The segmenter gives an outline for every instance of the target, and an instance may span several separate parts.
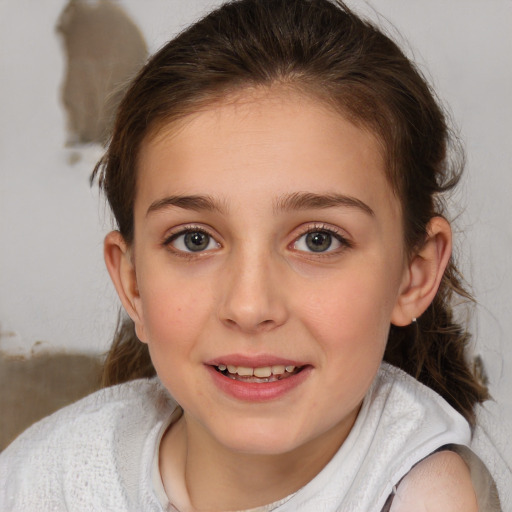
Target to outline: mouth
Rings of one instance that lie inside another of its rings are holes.
[[[301,372],[306,366],[281,365],[265,366],[259,367],[237,366],[231,365],[220,364],[216,365],[212,365],[215,370],[226,377],[236,381],[250,383],[264,383],[275,382],[286,379]]]

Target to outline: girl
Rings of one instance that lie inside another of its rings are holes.
[[[95,170],[119,226],[105,238],[105,261],[129,320],[121,325],[106,362],[105,383],[115,385],[91,396],[32,427],[3,453],[0,465],[2,510],[342,511],[499,510],[510,505],[510,471],[482,430],[480,404],[489,396],[466,360],[467,333],[454,319],[450,304],[456,295],[467,298],[451,256],[451,229],[444,217],[443,193],[455,187],[461,171],[448,160],[449,135],[444,116],[423,78],[392,41],[341,4],[323,0],[241,0],[226,4],[172,40],[150,60],[134,81],[121,104],[108,151]]]

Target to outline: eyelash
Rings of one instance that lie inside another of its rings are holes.
[[[212,235],[209,231],[202,227],[198,226],[191,225],[183,228],[178,231],[172,233],[163,240],[162,245],[168,249],[173,251],[174,254],[180,257],[187,258],[193,258],[205,253],[209,251],[204,250],[195,252],[193,251],[184,251],[175,247],[172,247],[172,243],[180,237],[189,234],[196,233],[200,233],[205,235],[217,243],[218,246],[220,246],[219,242],[217,242],[216,237]]]
[[[341,247],[337,249],[324,251],[309,251],[297,250],[297,252],[312,255],[317,258],[320,257],[327,257],[335,255],[346,249],[353,248],[353,243],[340,233],[340,231],[330,226],[323,224],[315,224],[307,229],[297,236],[289,246],[294,249],[298,242],[309,234],[316,233],[322,233],[327,234],[333,238],[339,243]],[[215,242],[220,246],[220,244],[212,234],[203,227],[191,225],[183,228],[176,232],[172,233],[163,240],[162,245],[172,251],[179,257],[190,258],[196,257],[209,251],[208,250],[196,251],[184,251],[175,247],[172,247],[172,243],[180,237],[193,233],[200,233],[205,235]]]
[[[352,248],[354,244],[344,236],[343,236],[339,230],[329,225],[321,224],[315,224],[307,229],[294,239],[294,241],[290,244],[293,248],[298,242],[298,241],[309,234],[316,233],[324,233],[329,235],[338,242],[339,242],[341,247],[337,249],[322,252],[308,251],[298,251],[306,254],[309,256],[313,255],[315,258],[322,257],[328,257],[336,255],[345,250]]]

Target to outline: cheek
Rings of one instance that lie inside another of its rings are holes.
[[[373,354],[376,352],[381,353],[384,349],[389,329],[391,315],[394,304],[393,295],[389,289],[389,283],[380,282],[380,279],[367,273],[348,272],[335,278],[331,278],[322,283],[316,283],[313,293],[295,295],[302,298],[299,308],[303,310],[302,318],[308,329],[319,342],[325,345],[327,349],[338,351],[343,348],[350,349],[344,357],[358,357],[369,352]]]
[[[144,285],[140,291],[144,322],[144,327],[148,344],[156,350],[178,351],[186,349],[191,341],[197,337],[209,313],[211,303],[208,292],[186,284],[175,278],[165,279],[161,275],[150,277],[144,281]]]
[[[193,355],[204,328],[204,302],[195,294],[188,293],[186,287],[173,285],[171,289],[160,281],[147,288],[151,291],[146,296],[142,291],[141,296],[144,309],[144,329],[151,359],[158,375],[165,386],[176,400],[180,403],[186,403],[189,388],[197,389],[193,383],[194,375],[189,366],[199,359]]]

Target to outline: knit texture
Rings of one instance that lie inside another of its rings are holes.
[[[65,510],[81,512],[94,511],[162,511],[150,485],[151,464],[159,431],[175,405],[157,380],[140,380],[99,391],[35,424],[10,445],[0,456],[0,508],[1,512],[16,511],[60,512]]]

